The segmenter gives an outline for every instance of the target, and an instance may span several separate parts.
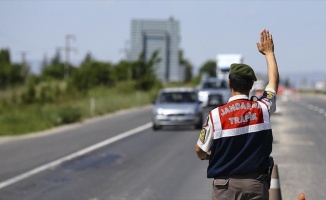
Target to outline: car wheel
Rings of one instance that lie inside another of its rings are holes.
[[[153,130],[157,130],[161,129],[161,126],[154,124],[153,124],[152,128]]]

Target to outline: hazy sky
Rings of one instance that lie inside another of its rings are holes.
[[[292,0],[284,1],[257,1],[182,0],[105,0],[100,1],[90,0],[77,0],[73,1],[63,0],[0,0],[0,48],[9,48],[14,61],[21,61],[21,51],[27,52],[26,57],[28,61],[41,61],[45,53],[50,59],[54,55],[56,48],[65,46],[65,34],[73,34],[77,40],[71,40],[71,46],[76,48],[78,52],[71,52],[70,57],[74,62],[80,62],[88,51],[97,59],[115,63],[126,56],[122,50],[129,47],[131,20],[135,18],[140,19],[167,19],[172,16],[180,22],[180,48],[184,49],[184,54],[197,69],[208,59],[215,59],[217,54],[232,53],[243,54],[245,63],[250,65],[259,72],[266,72],[265,58],[257,50],[256,43],[259,39],[259,33],[264,28],[268,28],[273,35],[275,44],[275,52],[281,73],[312,70],[326,73],[326,1],[296,1]]]

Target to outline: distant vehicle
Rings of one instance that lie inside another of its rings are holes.
[[[230,72],[230,67],[232,63],[243,63],[244,57],[243,55],[239,54],[217,54],[216,59],[216,70],[217,78],[225,80],[228,80],[229,70]]]
[[[152,114],[153,130],[157,130],[160,129],[164,126],[169,126],[192,125],[197,129],[201,129],[203,121],[203,112],[202,108],[198,99],[197,91],[192,88],[165,88],[160,91],[156,100],[153,107]]]
[[[224,104],[228,102],[228,101],[231,96],[231,92],[226,81],[227,80],[223,80],[216,78],[206,78],[197,86],[199,99],[202,103],[202,107],[219,106]]]

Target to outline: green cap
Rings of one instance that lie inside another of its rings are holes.
[[[230,69],[230,74],[237,76],[241,78],[248,79],[255,81],[257,81],[257,79],[255,75],[254,70],[248,65],[240,63],[232,63]]]

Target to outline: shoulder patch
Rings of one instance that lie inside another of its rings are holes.
[[[207,129],[203,128],[200,133],[199,139],[203,144],[205,141],[206,134],[206,130]]]
[[[263,96],[269,99],[273,99],[275,95],[273,92],[269,91],[265,91]]]

